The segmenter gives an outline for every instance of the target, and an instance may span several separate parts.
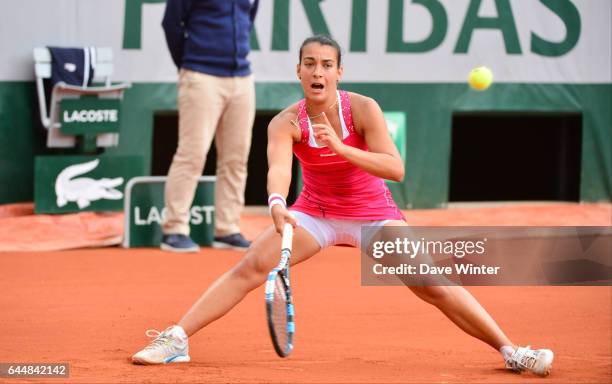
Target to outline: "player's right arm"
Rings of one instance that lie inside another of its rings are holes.
[[[268,127],[268,139],[267,154],[268,162],[267,187],[268,195],[275,193],[279,194],[286,199],[290,187],[293,155],[293,143],[299,139],[299,131],[292,122],[296,114],[293,107],[283,111],[273,118]],[[271,215],[277,232],[282,233],[285,222],[290,222],[295,228],[296,220],[283,205],[274,205],[271,211]]]

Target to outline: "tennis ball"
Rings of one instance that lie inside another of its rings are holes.
[[[469,85],[474,89],[479,91],[483,91],[490,87],[493,81],[493,74],[491,70],[487,67],[483,66],[479,66],[471,70],[469,74],[468,81]]]

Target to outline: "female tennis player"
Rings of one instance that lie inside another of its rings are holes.
[[[267,184],[270,210],[274,224],[257,237],[241,261],[212,284],[178,323],[161,332],[147,331],[148,336],[156,337],[149,345],[131,358],[135,364],[155,364],[189,361],[188,337],[228,312],[251,291],[265,282],[268,272],[278,264],[281,241],[279,234],[287,221],[295,227],[293,246],[292,264],[303,262],[327,247],[337,244],[360,246],[362,225],[407,226],[383,179],[401,181],[404,176],[404,165],[397,150],[388,133],[382,111],[374,100],[363,95],[337,90],[337,84],[343,73],[340,47],[332,38],[317,35],[305,40],[301,46],[297,74],[303,88],[304,99],[279,113],[269,124],[267,153],[269,165]],[[545,377],[551,371],[553,352],[547,349],[532,350],[528,347],[519,347],[510,340],[486,311],[467,290],[458,286],[415,286],[409,288],[420,298],[436,307],[465,332],[483,341],[500,352],[508,368],[519,372],[526,370]],[[303,189],[295,204],[288,209],[285,200],[290,185],[293,153],[299,159],[303,172]]]

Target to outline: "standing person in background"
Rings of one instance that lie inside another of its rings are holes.
[[[163,236],[160,249],[177,252],[197,252],[200,248],[189,236],[190,209],[199,178],[202,173],[211,143],[214,137],[217,150],[215,205],[215,236],[213,246],[220,248],[246,249],[251,244],[240,234],[239,223],[241,211],[244,205],[244,193],[247,175],[247,167],[255,110],[254,82],[247,56],[250,50],[249,39],[258,6],[258,0],[168,0],[162,24],[172,58],[179,71],[178,96],[179,136],[177,149],[170,167],[165,188],[165,203],[167,214],[163,224]]]

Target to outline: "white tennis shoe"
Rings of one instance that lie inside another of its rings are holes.
[[[506,361],[506,368],[510,369],[516,372],[521,372],[525,370],[531,371],[533,373],[540,376],[546,376],[550,374],[554,357],[554,353],[548,349],[542,349],[532,350],[529,345],[526,347],[518,347],[515,351]]]
[[[146,336],[155,338],[149,345],[142,350],[132,356],[132,362],[135,364],[151,365],[156,364],[164,364],[182,362],[189,362],[190,358],[188,352],[188,338],[184,331],[181,327],[175,325],[169,327],[161,333],[156,330],[146,330]]]

